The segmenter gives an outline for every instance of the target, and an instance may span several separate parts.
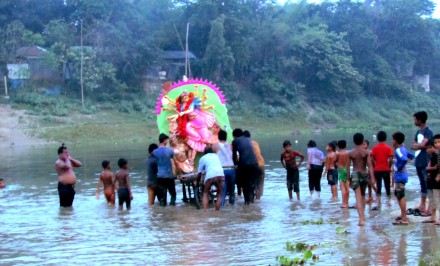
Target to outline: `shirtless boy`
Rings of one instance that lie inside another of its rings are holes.
[[[368,175],[368,187],[367,185],[368,191],[368,198],[366,201],[366,203],[371,203],[375,201],[372,196],[373,189],[377,196],[377,191],[373,178],[374,177],[369,174]],[[362,146],[362,147],[370,152],[370,157],[371,155],[371,150],[369,149],[369,145],[370,145],[368,140],[364,140]],[[373,163],[373,158],[372,160],[372,165]],[[374,209],[377,210],[377,209],[378,208]]]
[[[106,160],[105,159],[102,163],[103,170],[100,175],[97,188],[96,197],[98,199],[99,199],[100,193],[100,186],[102,181],[104,189],[104,194],[109,205],[114,205],[115,203],[115,193],[114,186],[115,176],[111,170],[111,165],[110,161]]]
[[[364,213],[365,205],[365,190],[368,184],[367,171],[367,165],[371,176],[374,177],[373,169],[370,156],[370,152],[362,147],[364,137],[362,133],[355,133],[353,136],[353,141],[355,145],[354,149],[349,152],[350,163],[348,163],[346,168],[347,174],[350,178],[350,187],[354,190],[356,198],[356,206],[358,213],[359,217],[359,221],[358,225],[363,226],[365,222],[365,217]],[[353,165],[353,170],[350,176],[350,165],[352,161]]]
[[[73,167],[80,167],[81,163],[77,160],[71,157],[67,148],[63,143],[58,149],[59,159],[55,163],[55,169],[57,173],[58,177],[58,189],[60,204],[61,207],[71,207],[73,203],[75,192],[74,186],[76,182],[76,176],[73,170]]]
[[[326,170],[324,172],[322,177],[327,176],[328,183],[331,187],[331,190],[332,196],[331,200],[337,200],[338,197],[337,192],[337,182],[338,182],[335,171],[335,165],[337,157],[336,156],[336,148],[335,143],[331,142],[326,146],[327,155],[325,159],[325,166]]]
[[[122,211],[124,202],[126,203],[126,209],[129,210],[131,209],[131,201],[133,198],[130,185],[129,178],[128,163],[126,159],[122,158],[121,157],[118,161],[118,165],[120,168],[115,174],[115,184],[118,183],[118,201],[119,205],[118,209]]]
[[[346,141],[344,140],[339,140],[337,146],[339,153],[338,151],[336,162],[337,167],[338,171],[338,178],[340,183],[340,187],[342,196],[342,203],[341,208],[349,208],[349,184],[347,172],[347,165],[349,168],[350,164],[350,158],[348,153],[346,150]]]

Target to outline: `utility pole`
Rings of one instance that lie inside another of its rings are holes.
[[[81,52],[80,72],[80,79],[81,93],[81,97],[82,107],[84,110],[84,98],[83,81],[83,62],[84,58],[83,53],[83,29],[82,18],[80,21],[81,28],[80,32]]]

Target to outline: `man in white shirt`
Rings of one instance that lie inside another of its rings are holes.
[[[221,162],[217,154],[214,153],[212,147],[206,147],[204,151],[205,155],[200,158],[198,170],[200,176],[205,171],[204,185],[203,198],[203,208],[207,210],[208,204],[208,194],[210,190],[213,185],[217,188],[217,199],[215,205],[215,210],[220,211],[221,197],[224,181],[224,174]]]

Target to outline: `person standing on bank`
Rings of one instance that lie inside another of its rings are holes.
[[[73,170],[74,167],[81,167],[81,162],[71,157],[67,148],[63,143],[58,149],[59,159],[55,163],[55,169],[57,173],[58,177],[58,191],[60,203],[60,207],[71,207],[73,203],[75,192],[74,186],[76,182],[76,176]]]

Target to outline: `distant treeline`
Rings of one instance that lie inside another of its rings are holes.
[[[71,64],[73,73],[64,88],[67,93],[79,95],[80,65],[81,55],[78,48],[81,44],[94,49],[85,49],[83,74],[86,96],[94,98],[112,98],[132,92],[142,91],[146,70],[161,64],[162,51],[182,51],[185,46],[186,27],[189,22],[188,48],[198,59],[191,62],[191,76],[212,80],[222,88],[230,99],[239,99],[246,95],[253,95],[265,106],[286,107],[305,100],[319,101],[324,104],[365,96],[376,96],[386,98],[407,97],[410,90],[420,89],[413,81],[413,77],[430,75],[432,91],[440,88],[440,20],[431,17],[435,4],[428,0],[367,0],[363,2],[346,0],[334,2],[326,1],[321,4],[311,4],[305,1],[280,5],[274,0],[49,0],[2,0],[0,7],[0,64],[4,66],[16,59],[16,51],[19,47],[38,45],[52,52],[49,61],[61,67]]]

